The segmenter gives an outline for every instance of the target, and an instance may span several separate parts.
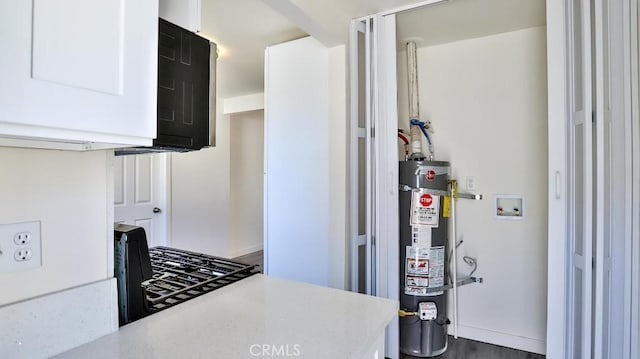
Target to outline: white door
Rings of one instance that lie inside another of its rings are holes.
[[[143,154],[145,155],[120,156],[114,157],[114,223],[122,223],[144,227],[149,247],[161,245],[168,245],[167,233],[168,221],[167,185],[168,181],[168,154]]]
[[[351,259],[350,263],[351,291],[373,295],[375,278],[374,267],[374,250],[372,228],[373,175],[372,171],[373,153],[372,148],[373,144],[372,127],[373,123],[372,78],[372,17],[364,20],[357,20],[352,22],[351,36],[351,67],[358,71],[352,71],[351,86],[351,171],[350,230],[350,245]]]
[[[591,46],[591,4],[589,0],[580,0],[569,3],[568,19],[571,31],[569,37],[570,50],[568,63],[570,88],[568,105],[569,123],[568,203],[569,215],[569,263],[567,303],[568,327],[568,358],[588,358],[592,357],[593,299],[593,223],[594,219],[593,202],[594,189],[593,178],[594,174],[593,163],[593,120]]]

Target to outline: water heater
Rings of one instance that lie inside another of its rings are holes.
[[[399,319],[400,335],[400,351],[404,354],[420,357],[429,357],[442,354],[447,348],[447,294],[446,288],[449,283],[448,262],[449,250],[448,219],[450,215],[450,199],[448,190],[450,173],[450,162],[423,160],[408,160],[399,163],[400,190],[399,194],[400,274],[400,309],[402,314]]]

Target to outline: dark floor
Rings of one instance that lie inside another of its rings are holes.
[[[255,264],[259,266],[257,267],[260,272],[263,272],[263,251],[258,251],[256,252],[250,253],[246,255],[234,258],[232,260],[240,262],[246,264]]]
[[[462,338],[455,339],[449,335],[448,348],[444,354],[433,358],[442,359],[544,359],[545,355],[536,354],[518,350],[480,342]],[[406,355],[401,355],[400,359],[413,359],[414,357]]]
[[[434,358],[441,359],[542,359],[546,356],[517,350],[462,338],[456,339],[450,336],[448,343],[448,350],[443,354]],[[242,263],[251,264],[256,264],[261,272],[263,267],[263,251],[259,251],[232,259]],[[412,359],[412,356],[401,355],[400,359]]]

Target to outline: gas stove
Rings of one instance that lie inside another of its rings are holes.
[[[169,247],[158,247],[148,248],[144,228],[122,224],[116,224],[115,228],[114,245],[114,274],[117,280],[118,292],[119,320],[121,326],[210,292],[258,273],[257,265],[249,265],[222,258]]]
[[[180,303],[248,277],[259,272],[254,265],[248,265],[222,258],[166,247],[154,247],[149,249],[150,260],[153,273],[152,278],[142,283],[150,310],[158,311]]]

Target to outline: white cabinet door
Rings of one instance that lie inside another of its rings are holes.
[[[0,38],[3,48],[0,64],[3,80],[0,84],[0,137],[80,143],[98,142],[125,145],[150,145],[156,133],[157,35],[158,2],[152,1],[98,0],[89,2],[81,0],[34,0],[5,2],[0,18]]]
[[[329,282],[329,199],[331,195],[329,191],[329,106],[328,90],[329,68],[329,50],[312,37],[308,37],[267,48],[265,58],[265,196],[264,201],[265,271],[268,275],[327,286]]]
[[[201,0],[159,0],[159,16],[164,19],[188,30],[194,32],[200,32],[201,24]]]

